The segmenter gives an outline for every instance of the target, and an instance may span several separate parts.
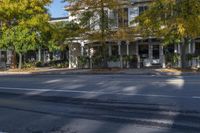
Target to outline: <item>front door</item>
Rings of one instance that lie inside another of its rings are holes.
[[[149,56],[149,46],[146,44],[147,45],[143,44],[141,45],[139,45],[139,51],[140,61],[140,65],[141,67],[145,67],[146,65],[145,61],[146,62],[148,60]]]
[[[159,59],[160,57],[160,51],[159,53],[160,46],[158,45],[153,45],[153,59]]]
[[[152,53],[153,55],[152,58],[153,56],[152,65],[156,65],[160,64],[160,45],[153,45],[153,48],[152,51],[153,49]]]
[[[147,49],[149,49],[148,46],[149,45],[139,45],[139,54],[141,59],[147,59],[149,55],[149,50]]]

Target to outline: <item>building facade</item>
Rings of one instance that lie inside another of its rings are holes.
[[[157,38],[150,37],[148,38],[136,37],[133,35],[129,35],[129,39],[121,39],[121,38],[106,40],[107,52],[108,59],[107,63],[108,67],[129,68],[142,68],[155,67],[164,68],[168,66],[181,67],[180,55],[181,53],[181,44],[172,44],[168,46],[163,45],[161,39]],[[69,59],[69,68],[94,68],[99,66],[98,61],[95,61],[95,56],[99,54],[98,52],[100,47],[102,46],[99,41],[93,41],[85,40],[80,38],[76,38],[72,43],[68,44],[67,52],[65,53],[68,61]],[[117,30],[122,26],[128,29],[134,28],[135,24],[131,23],[135,18],[143,12],[148,9],[149,5],[153,0],[132,0],[131,4],[126,5],[122,9],[124,13],[123,20],[119,15],[118,11],[114,10],[106,10],[109,18],[115,20],[111,27],[113,31]],[[48,49],[42,48],[35,51],[31,51],[24,57],[28,60],[33,60],[48,63],[52,58],[56,60],[60,60],[62,55],[57,51],[53,53],[49,52]],[[191,41],[186,50],[188,55],[192,55],[188,61],[188,66],[196,68],[200,67],[199,57],[194,55],[200,55],[200,38]],[[0,49],[0,68],[3,68],[12,64],[12,50],[6,50]],[[53,24],[58,22],[67,21],[75,21],[77,16],[72,16],[69,10],[69,16],[61,18],[54,18],[48,22]],[[168,59],[172,58],[171,54],[173,54],[173,59],[175,55],[176,62],[172,63],[169,63]],[[90,30],[99,30],[99,25],[92,25]],[[83,56],[85,63],[80,62],[80,61]]]
[[[127,40],[123,39],[119,40],[119,39],[114,40],[112,39],[106,41],[108,56],[116,58],[112,60],[108,60],[108,67],[132,68],[157,67],[164,68],[168,66],[181,67],[180,57],[177,57],[177,63],[169,64],[166,57],[169,53],[173,53],[175,57],[175,55],[180,56],[181,52],[181,44],[173,44],[168,46],[164,46],[161,40],[157,38],[149,37],[150,38],[133,37]],[[78,60],[80,56],[88,56],[88,62],[86,66],[91,68],[96,66],[96,62],[93,60],[93,56],[98,52],[98,47],[101,47],[101,44],[97,41],[90,42],[90,41],[80,39],[76,41],[72,44],[70,44],[69,49],[69,68],[75,68],[79,67],[79,62]],[[123,8],[125,15],[122,20],[117,11],[107,10],[108,17],[116,20],[112,28],[115,29],[120,28],[121,24],[122,25],[128,28],[132,28],[135,26],[131,22],[139,15],[143,12],[148,9],[148,7],[152,0],[132,0],[131,4],[124,7]],[[200,54],[200,39],[195,39],[197,40],[192,40],[188,46],[187,50],[187,54]],[[191,58],[188,62],[188,66],[195,67],[199,67],[199,59],[195,57],[191,57]],[[134,62],[129,59],[127,62],[127,57],[132,57],[136,58]],[[90,27],[98,31],[99,26],[97,25]],[[76,17],[72,16],[69,16],[69,20],[72,20]]]

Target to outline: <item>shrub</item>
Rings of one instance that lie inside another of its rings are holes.
[[[116,62],[120,60],[120,56],[118,55],[111,55],[113,56],[109,56],[108,61],[111,61]]]
[[[60,68],[64,68],[68,67],[68,61],[64,60],[52,60],[54,61],[50,61],[50,62],[45,64],[44,66],[53,67]]]
[[[27,69],[28,68],[35,68],[36,64],[35,66],[35,62],[28,62],[23,64],[23,68]]]
[[[200,55],[198,54],[187,54],[187,60],[190,61],[193,59],[200,59]]]
[[[78,59],[78,65],[82,67],[84,67],[89,61],[89,57],[87,56],[79,56]]]
[[[166,56],[166,62],[169,63],[173,64],[174,66],[177,62],[178,64],[178,62],[181,58],[180,54],[176,53],[168,53],[170,54],[166,54],[165,58]]]
[[[93,63],[97,65],[101,63],[103,60],[103,56],[99,55],[96,55],[92,57],[92,59]]]
[[[35,66],[38,67],[42,67],[43,65],[41,61],[39,61],[35,63]]]
[[[137,62],[137,60],[138,60],[136,55],[124,55],[123,58],[124,61],[129,62]]]

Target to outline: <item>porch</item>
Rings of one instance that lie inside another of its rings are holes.
[[[165,67],[165,61],[163,49],[163,46],[158,39],[147,39],[145,40],[129,41],[112,41],[106,42],[106,48],[105,48],[107,52],[106,54],[107,58],[107,66],[111,68],[140,68],[159,67],[157,68]],[[86,63],[81,67],[86,68],[94,68],[98,67],[98,61],[95,61],[95,57],[99,57],[101,55],[99,52],[102,46],[99,42],[85,43],[80,41],[78,44],[78,42],[71,45],[70,44],[69,53],[70,53],[69,57],[69,67],[72,68],[79,68],[80,66],[79,60],[78,62],[79,57],[87,57],[87,63]]]

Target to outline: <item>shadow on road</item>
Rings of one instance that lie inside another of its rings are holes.
[[[56,108],[48,114],[47,112],[32,112],[37,113],[44,114],[56,117],[58,119],[49,119],[49,126],[55,121],[59,121],[59,126],[54,129],[62,131],[64,129],[70,132],[82,132],[79,130],[71,130],[69,127],[76,129],[75,125],[79,126],[79,129],[93,133],[102,133],[105,129],[105,132],[122,133],[125,131],[130,131],[136,127],[141,129],[145,126],[152,128],[162,127],[166,128],[163,132],[169,133],[172,132],[190,133],[198,132],[200,128],[199,106],[200,104],[198,96],[200,94],[199,85],[200,77],[192,78],[194,77],[172,76],[145,76],[115,75],[111,76],[79,75],[75,75],[71,76],[53,76],[51,77],[47,76],[19,77],[20,78],[12,77],[7,77],[1,78],[0,86],[6,87],[34,89],[29,92],[28,95],[18,95],[7,93],[0,93],[1,96],[13,98],[19,100],[27,99],[29,100],[49,102],[68,106],[74,108],[72,112],[60,112],[59,108]],[[160,133],[160,130],[154,130],[144,133]],[[29,110],[27,109],[21,110],[30,112],[34,110],[34,106]],[[47,91],[37,91],[37,89],[47,89]],[[91,121],[97,121],[103,121],[100,123]],[[107,122],[117,123],[113,125]],[[32,120],[37,122],[37,118]],[[54,104],[52,104],[52,108],[54,108]],[[12,108],[16,110],[18,108]],[[59,111],[56,113],[53,111]]]

